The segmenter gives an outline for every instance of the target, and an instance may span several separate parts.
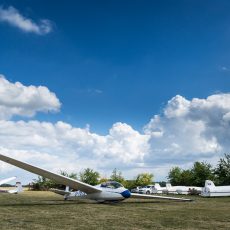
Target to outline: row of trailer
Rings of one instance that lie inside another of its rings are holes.
[[[205,181],[205,185],[204,187],[186,186],[172,186],[169,182],[168,184],[167,182],[165,187],[160,186],[159,182],[154,184],[155,185],[149,185],[142,187],[138,187],[132,190],[132,192],[134,192],[142,194],[181,194],[186,195],[191,194],[200,195],[204,197],[211,197],[226,196],[230,196],[230,185],[228,186],[215,186],[215,185],[212,181],[208,180]]]

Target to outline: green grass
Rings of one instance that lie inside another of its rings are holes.
[[[116,204],[99,204],[87,201],[64,201],[61,196],[48,192],[35,192],[27,191],[22,194],[16,195],[4,194],[0,194],[0,229],[91,229],[180,229],[230,229],[230,197],[222,198],[212,198],[192,197],[196,200],[192,202],[161,201],[159,200],[136,200],[132,199]]]

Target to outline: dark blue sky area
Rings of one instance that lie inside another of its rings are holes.
[[[114,1],[110,0],[100,1],[50,1],[27,0],[23,1],[0,1],[0,5],[5,7],[13,6],[24,16],[30,18],[36,22],[40,19],[50,19],[53,24],[53,32],[42,36],[23,32],[18,29],[0,22],[0,73],[5,75],[8,80],[21,82],[26,85],[44,85],[54,92],[62,103],[61,113],[48,115],[38,114],[37,119],[51,121],[62,120],[81,127],[90,124],[93,131],[106,133],[108,128],[115,122],[119,121],[128,123],[139,130],[146,124],[153,115],[159,113],[169,99],[177,94],[184,96],[189,99],[195,97],[204,98],[216,92],[229,92],[230,78],[230,1],[194,1]]]

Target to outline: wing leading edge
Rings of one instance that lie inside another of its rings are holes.
[[[0,160],[30,172],[44,177],[55,181],[56,182],[70,187],[74,189],[82,191],[88,194],[96,193],[101,191],[100,189],[90,185],[77,180],[72,179],[59,174],[54,173],[44,169],[37,167],[21,161],[16,160],[12,158],[0,154]]]
[[[11,177],[0,181],[0,185],[5,184],[11,181],[16,179],[18,177]]]
[[[148,199],[160,199],[173,200],[188,201],[192,201],[191,199],[179,198],[175,197],[159,196],[155,195],[151,195],[141,194],[131,193],[131,197],[129,198],[133,198]]]

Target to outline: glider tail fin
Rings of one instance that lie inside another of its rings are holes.
[[[161,187],[159,183],[155,183],[154,188],[157,190],[161,190]]]
[[[15,187],[17,188],[10,190],[6,191],[11,194],[17,194],[23,192],[23,188],[22,187],[21,182],[16,182],[16,186]]]
[[[21,182],[16,182],[16,189],[17,193],[19,193],[23,192],[23,188]]]
[[[166,183],[166,188],[169,189],[172,187],[171,184],[172,183]]]
[[[210,180],[206,180],[205,183],[205,187],[215,187],[215,183],[214,185],[213,181]]]
[[[69,186],[66,186],[65,191],[66,192],[70,192]]]

